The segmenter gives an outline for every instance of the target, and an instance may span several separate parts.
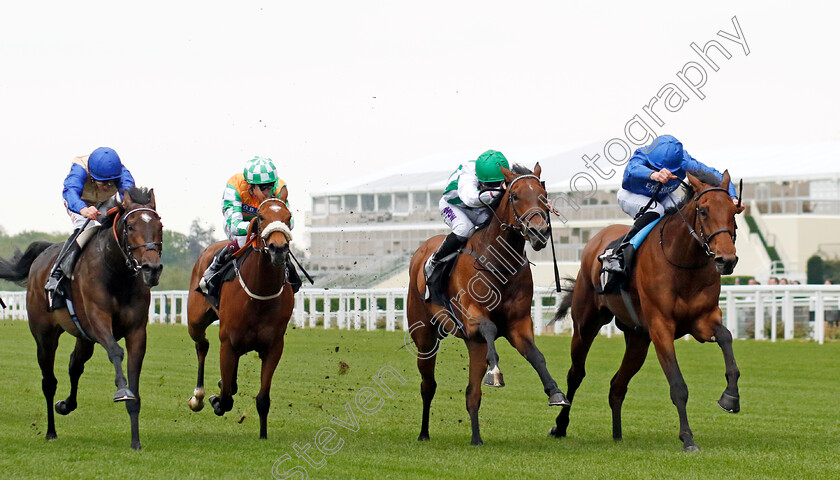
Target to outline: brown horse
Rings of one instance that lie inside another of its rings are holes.
[[[651,340],[669,384],[671,398],[678,411],[680,423],[679,437],[686,451],[697,451],[686,413],[688,391],[675,357],[674,340],[689,333],[700,342],[716,341],[723,352],[727,386],[718,402],[725,411],[736,413],[740,410],[738,387],[739,371],[733,355],[731,334],[723,324],[719,301],[721,274],[731,274],[737,262],[735,243],[735,215],[744,209],[733,204],[729,194],[730,175],[726,170],[721,181],[709,174],[688,175],[685,200],[675,209],[665,215],[638,250],[636,270],[627,287],[635,313],[628,310],[620,294],[602,295],[596,293],[595,286],[599,284],[599,256],[610,242],[626,233],[627,227],[614,225],[606,228],[591,239],[584,249],[580,269],[572,292],[565,296],[555,318],[559,319],[571,308],[574,330],[571,346],[572,363],[568,375],[568,400],[572,400],[585,375],[586,356],[599,329],[615,316],[617,325],[624,333],[626,348],[621,366],[611,381],[609,399],[613,420],[613,439],[622,440],[621,409],[630,379],[643,365]],[[570,406],[564,406],[550,432],[553,436],[564,437],[569,423]],[[640,327],[633,320],[633,315],[637,317]]]
[[[536,251],[544,248],[548,240],[549,228],[546,192],[539,179],[541,168],[538,163],[533,172],[517,165],[512,171],[502,167],[507,187],[493,211],[494,215],[486,227],[472,236],[467,246],[474,258],[466,254],[460,255],[449,279],[447,297],[452,299],[449,310],[443,306],[424,302],[423,295],[425,284],[423,267],[428,257],[434,253],[442,241],[443,236],[432,237],[417,250],[411,259],[407,311],[410,332],[416,349],[417,365],[422,378],[421,391],[423,406],[421,430],[418,440],[428,440],[430,406],[436,391],[434,371],[439,342],[447,334],[455,334],[465,340],[470,356],[469,381],[466,391],[466,404],[472,427],[471,445],[482,445],[478,419],[482,377],[486,385],[500,387],[505,384],[498,366],[499,359],[494,343],[499,336],[504,336],[516,350],[529,361],[540,377],[550,405],[566,405],[566,399],[547,370],[544,357],[535,344],[533,321],[530,314],[533,288],[530,266],[525,256],[525,244],[528,240]],[[450,312],[459,316],[466,334],[456,329]]]
[[[270,391],[272,377],[283,352],[285,332],[294,307],[294,294],[286,278],[286,269],[292,236],[290,229],[292,215],[286,202],[287,193],[284,188],[280,198],[268,198],[260,204],[257,216],[252,220],[249,233],[254,232],[253,241],[241,250],[242,256],[234,260],[238,280],[222,284],[219,309],[215,309],[196,288],[214,254],[228,242],[217,242],[206,248],[197,261],[192,274],[188,304],[188,321],[189,333],[195,343],[198,360],[198,383],[188,405],[194,411],[202,410],[204,395],[204,365],[209,346],[205,332],[208,325],[219,318],[220,358],[221,378],[219,385],[221,392],[219,396],[211,396],[209,400],[216,414],[220,416],[232,409],[234,395],[238,389],[236,381],[239,357],[250,351],[257,351],[262,361],[260,390],[256,398],[256,405],[260,420],[260,439],[267,439],[267,417],[270,406]]]
[[[161,271],[162,224],[156,211],[153,191],[133,187],[126,191],[122,203],[111,211],[80,256],[73,272],[70,297],[79,323],[74,323],[66,307],[49,312],[44,285],[62,245],[34,241],[22,255],[18,254],[12,262],[0,261],[0,278],[27,283],[27,307],[29,326],[37,344],[37,355],[43,378],[42,389],[46,400],[48,425],[46,439],[56,439],[53,405],[57,382],[54,372],[54,360],[59,337],[65,331],[77,338],[75,348],[70,357],[69,372],[71,389],[68,399],[54,403],[55,412],[65,416],[77,408],[77,386],[86,362],[92,355],[96,342],[104,347],[115,370],[116,393],[113,401],[125,401],[131,424],[131,449],[140,449],[138,419],[140,410],[139,379],[146,348],[146,327],[151,296],[149,288],[158,284]],[[128,354],[127,381],[122,369],[124,349],[116,342],[124,337]]]

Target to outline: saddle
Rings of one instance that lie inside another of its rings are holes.
[[[214,275],[217,280],[210,284],[210,288],[205,296],[209,303],[218,311],[220,304],[220,293],[223,284],[236,278],[236,273],[234,267],[234,263],[241,260],[235,257],[226,262]],[[219,256],[228,246],[224,246],[214,253],[210,263],[216,260]],[[203,294],[199,289],[195,290]],[[242,257],[247,256],[248,252]]]

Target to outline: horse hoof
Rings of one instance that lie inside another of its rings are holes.
[[[494,370],[488,371],[483,380],[484,385],[492,387],[504,387],[505,385],[502,373],[496,367]]]
[[[196,396],[192,396],[188,401],[188,405],[191,410],[192,411],[197,412],[202,410],[204,406],[204,404],[203,400],[199,400]]]
[[[565,432],[559,432],[557,427],[555,426],[551,428],[549,432],[549,436],[556,438],[565,438],[566,435]]]
[[[62,400],[55,403],[54,408],[56,413],[62,415],[66,415],[70,413],[76,409],[76,404],[71,404],[67,402]]]
[[[690,445],[684,447],[683,451],[688,452],[698,452],[701,450],[695,445]]]
[[[223,416],[225,412],[222,408],[220,400],[218,396],[212,395],[208,400],[214,410],[214,413],[218,416]]]
[[[429,435],[427,434],[421,434],[418,438],[417,440],[420,441],[429,441],[430,439]]]
[[[126,387],[117,390],[112,401],[117,402],[128,401],[132,400],[136,400],[136,396]]]
[[[723,393],[721,397],[718,401],[718,405],[725,411],[731,413],[738,413],[740,410],[739,396],[734,396]]]
[[[132,441],[131,445],[131,449],[136,451],[143,450],[139,441],[136,442]]]
[[[570,406],[570,403],[565,395],[561,392],[557,392],[550,395],[549,400],[549,406]]]
[[[49,441],[54,440],[58,437],[57,436],[55,432],[49,432],[45,435],[45,439]]]
[[[480,439],[476,440],[472,440],[471,442],[471,446],[483,446],[484,444],[482,440]]]

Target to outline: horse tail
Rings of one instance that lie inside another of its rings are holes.
[[[0,258],[0,279],[8,280],[16,283],[21,286],[25,286],[31,266],[35,259],[45,250],[54,244],[52,242],[42,241],[37,241],[30,244],[22,254],[18,249],[10,260]]]
[[[568,286],[562,289],[565,293],[552,320],[553,323],[563,318],[568,312],[572,304],[572,300],[576,279],[569,277],[563,278],[568,282]]]

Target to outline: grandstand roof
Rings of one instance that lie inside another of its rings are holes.
[[[801,144],[745,147],[719,149],[687,149],[692,156],[709,165],[719,169],[728,168],[735,178],[743,178],[748,181],[785,181],[840,177],[840,141]],[[571,178],[579,172],[591,173],[600,186],[616,186],[620,184],[622,168],[613,166],[603,157],[604,140],[573,147],[541,147],[504,151],[509,160],[531,167],[539,161],[549,180],[547,186],[549,191],[568,190]],[[458,164],[475,156],[473,152],[451,152],[421,158],[395,167],[389,171],[383,171],[340,188],[313,194],[313,196],[345,194],[441,190],[445,187],[448,176]],[[601,157],[596,164],[605,172],[609,172],[611,167],[616,172],[611,178],[604,180],[586,166],[581,157],[585,154],[592,158],[598,153]]]

